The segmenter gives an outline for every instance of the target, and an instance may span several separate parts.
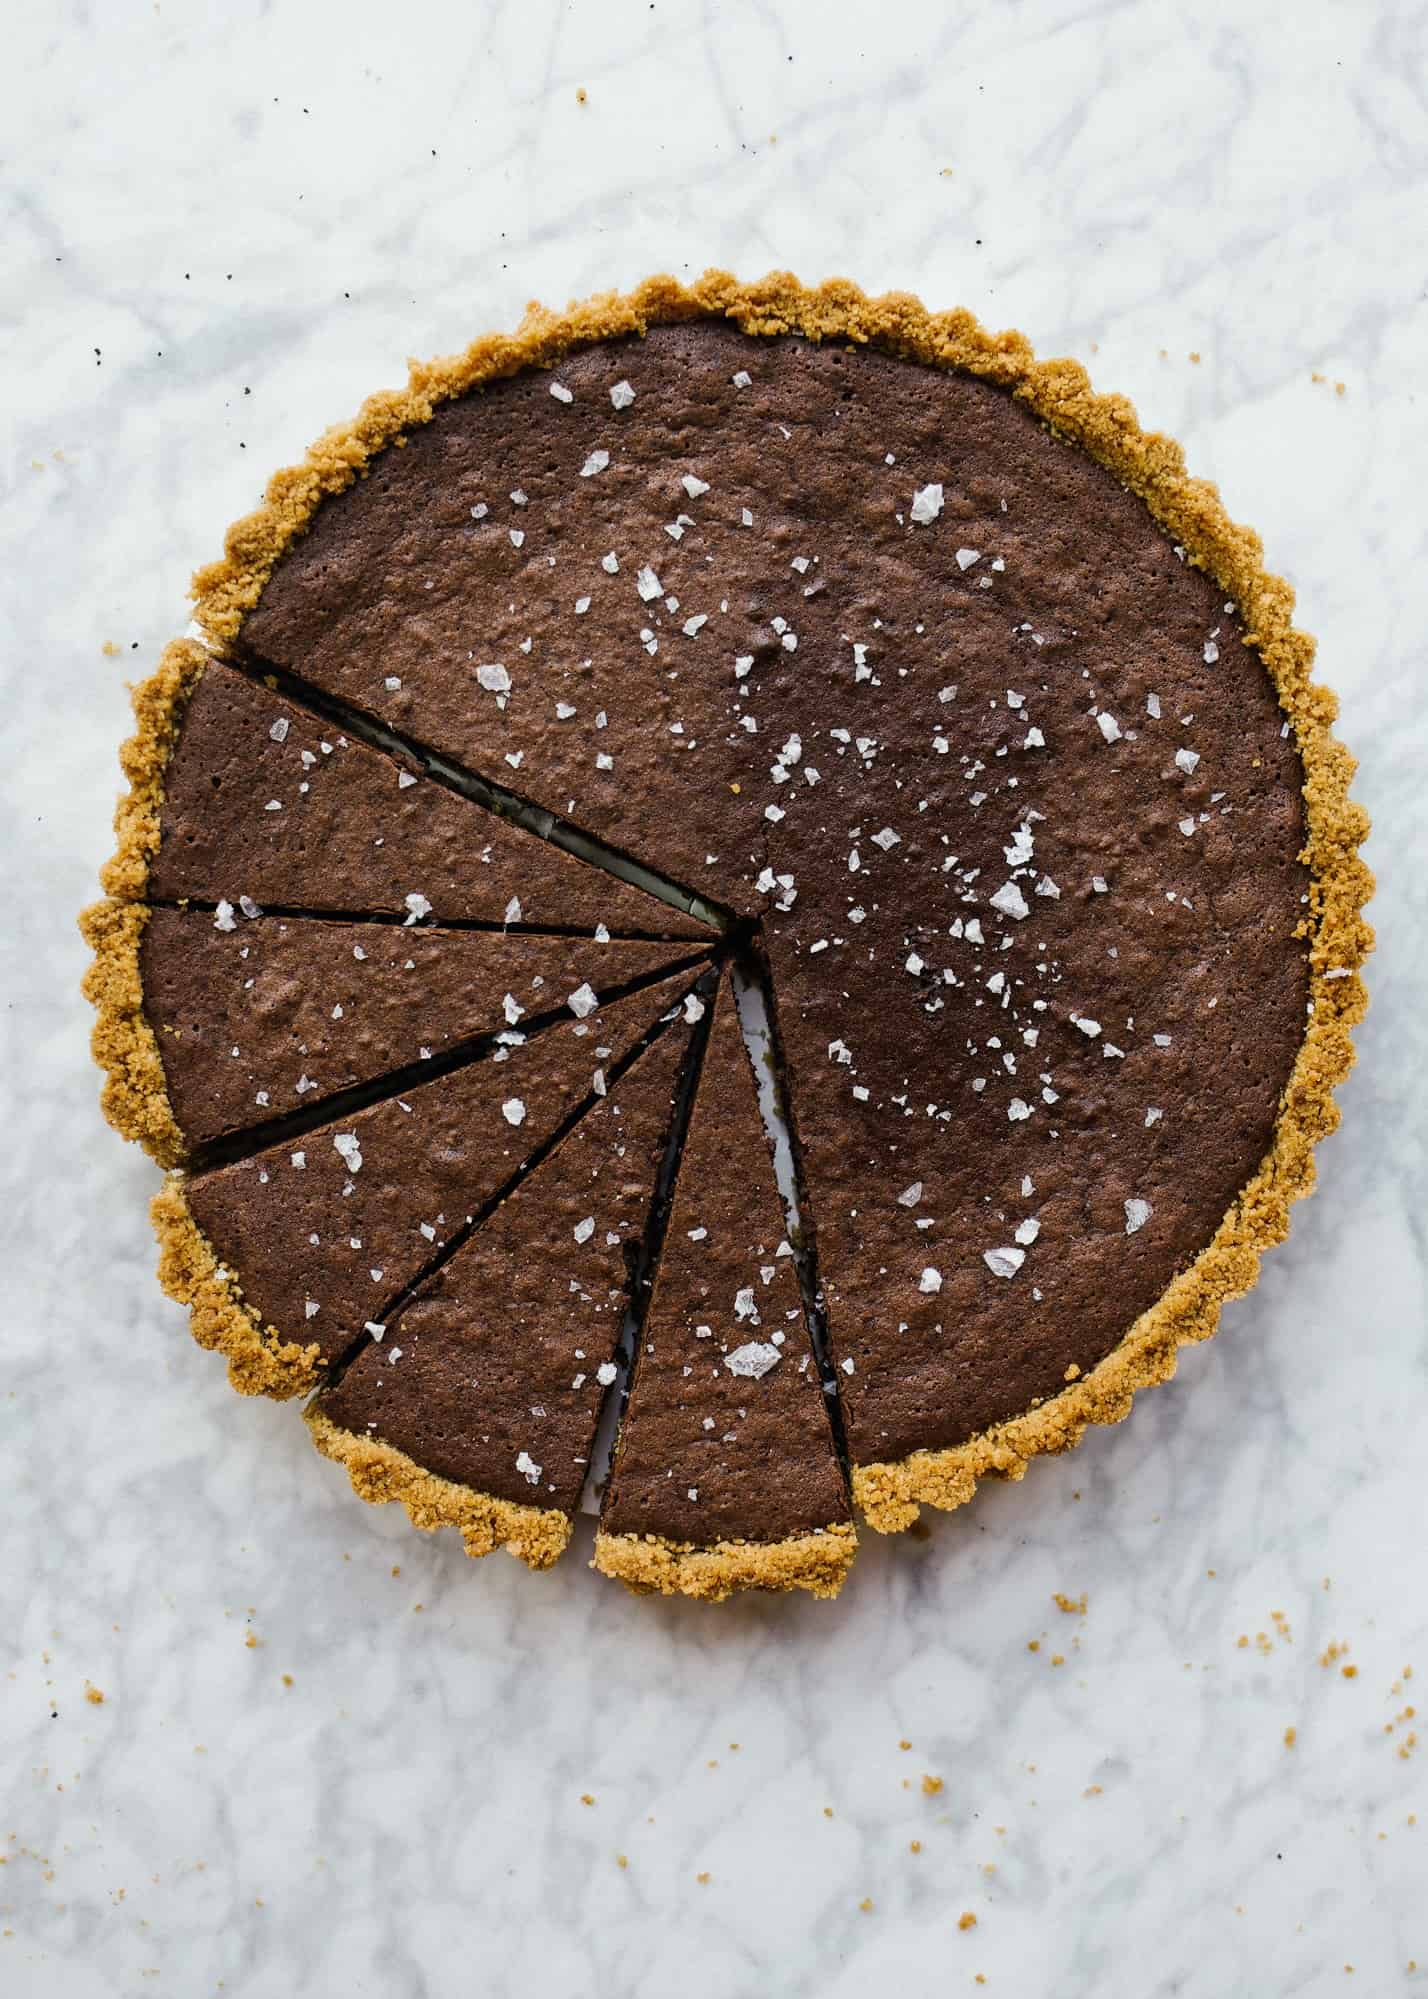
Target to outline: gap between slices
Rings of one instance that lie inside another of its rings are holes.
[[[626,886],[638,888],[698,924],[723,932],[739,921],[734,912],[649,866],[633,855],[592,834],[573,821],[454,760],[421,739],[392,727],[350,702],[323,689],[294,672],[240,646],[217,656],[251,679],[268,686],[393,759],[417,764],[429,779]]]
[[[838,1454],[820,1371],[811,1344],[800,1284],[732,980],[725,972],[693,1101],[669,1218],[639,1334],[593,1564],[635,1590],[719,1600],[742,1588],[805,1589],[820,1597],[836,1594],[856,1550],[845,1471]]]
[[[571,1013],[577,1017],[699,961],[666,943],[595,943],[590,940],[421,927],[409,930],[265,916],[224,933],[203,912],[150,910],[137,948],[146,1015],[158,1043],[169,1099],[195,1171],[226,1162],[413,1088]]]
[[[590,939],[590,928],[576,924],[508,922],[445,916],[437,923],[413,924],[411,913],[377,909],[317,908],[269,901],[262,905],[260,914],[265,917],[415,930],[431,928],[452,932],[520,937]],[[654,930],[603,926],[603,932],[595,941],[672,944],[697,941],[694,931],[680,936]],[[180,898],[149,897],[143,906],[153,910],[189,910],[215,917],[220,903],[211,897],[187,896]],[[709,949],[716,948],[716,939],[709,939]]]
[[[431,771],[422,750],[368,729],[360,718],[318,709],[287,676],[281,692],[250,665],[208,657],[191,675],[160,775],[162,788],[141,895],[163,901],[202,899],[236,922],[269,903],[293,909],[386,909],[416,924],[427,916],[544,927],[547,920],[591,930],[653,930],[669,904],[602,869],[588,867],[466,786]],[[670,911],[663,935],[703,941],[710,927],[682,911]]]
[[[620,1373],[622,1324],[643,1296],[671,1149],[676,1146],[692,1048],[705,1036],[705,1005],[692,993],[587,1111],[460,1240],[454,1240],[387,1313],[384,1328],[347,1360],[309,1406],[307,1420],[317,1448],[346,1465],[357,1493],[373,1501],[399,1499],[417,1526],[455,1525],[473,1557],[503,1546],[533,1567],[547,1567],[563,1551],[588,1470],[601,1417]]]
[[[173,1296],[195,1308],[195,1335],[228,1353],[236,1387],[286,1396],[313,1387],[322,1367],[343,1358],[429,1268],[442,1249],[464,1239],[479,1218],[609,1088],[609,1081],[649,1038],[652,1011],[657,1021],[689,991],[688,972],[612,1002],[587,1019],[559,1020],[521,1045],[508,1047],[304,1135],[208,1173],[170,1179],[155,1205],[162,1247],[161,1278]]]

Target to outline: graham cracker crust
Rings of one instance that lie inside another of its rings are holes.
[[[100,1098],[104,1118],[123,1136],[140,1144],[162,1167],[174,1167],[184,1158],[186,1148],[172,1112],[158,1044],[144,1012],[139,950],[150,912],[146,905],[105,900],[90,906],[80,916],[78,927],[95,955],[82,980],[82,991],[98,1015],[90,1035],[91,1053],[106,1075]]]
[[[1275,685],[1303,761],[1310,899],[1301,934],[1310,942],[1310,1018],[1267,1154],[1200,1255],[1098,1366],[1045,1404],[956,1446],[851,1469],[854,1499],[874,1529],[892,1532],[912,1524],[922,1503],[948,1509],[966,1502],[981,1476],[1021,1477],[1033,1456],[1074,1446],[1088,1425],[1121,1421],[1138,1390],[1173,1375],[1178,1348],[1212,1335],[1223,1303],[1253,1286],[1261,1253],[1287,1235],[1290,1204],[1313,1190],[1313,1146],[1338,1125],[1333,1092],[1354,1063],[1351,1031],[1367,1006],[1359,971],[1374,941],[1361,912],[1374,883],[1356,850],[1368,832],[1368,816],[1347,794],[1356,763],[1332,733],[1336,698],[1310,679],[1315,642],[1293,626],[1293,590],[1264,568],[1260,538],[1228,517],[1214,485],[1188,476],[1178,443],[1140,428],[1127,398],[1094,393],[1084,367],[1070,358],[1039,361],[1020,332],[989,333],[965,310],[931,314],[908,293],[871,298],[843,279],[809,289],[785,272],[746,285],[714,269],[690,285],[656,275],[627,295],[605,293],[556,313],[532,303],[514,334],[483,336],[460,355],[412,366],[407,387],[371,396],[353,421],[327,430],[302,462],[271,478],[263,505],[228,529],[224,555],[194,577],[198,623],[217,648],[236,637],[280,556],[305,529],[322,500],[364,476],[373,456],[431,417],[440,403],[531,366],[552,366],[572,347],[706,316],[727,319],[747,334],[872,343],[918,363],[964,371],[1010,391],[1055,433],[1087,452],[1137,495],[1185,553],[1232,597]],[[99,1009],[94,1052],[107,1073],[105,1113],[119,1129],[171,1164],[178,1142],[156,1048],[138,1007],[136,952],[140,930],[90,910],[82,921],[97,958],[85,988]],[[156,1200],[166,1288],[194,1306],[195,1337],[228,1353],[234,1383],[246,1392],[297,1393],[306,1352],[259,1328],[194,1226],[176,1182]],[[132,789],[116,810],[117,850],[101,877],[116,902],[138,902],[157,841],[164,769],[186,698],[207,656],[196,643],[177,641],[134,697],[137,728],[121,755]],[[737,1587],[814,1587],[799,1581],[758,1582],[751,1543],[685,1551],[627,1537],[599,1537],[596,1565],[637,1587],[717,1598]]]
[[[120,762],[130,789],[117,800],[114,818],[116,849],[99,876],[108,898],[83,910],[78,927],[95,956],[82,981],[82,991],[97,1011],[90,1049],[106,1077],[100,1104],[107,1121],[126,1138],[140,1144],[162,1167],[180,1164],[186,1151],[169,1099],[158,1045],[144,1012],[138,954],[148,913],[144,904],[150,860],[158,848],[165,772],[188,700],[209,656],[201,645],[186,639],[169,643],[153,673],[131,690],[136,729],[120,748]]]
[[[236,1276],[220,1264],[194,1219],[186,1199],[182,1174],[170,1175],[151,1203],[151,1216],[160,1249],[158,1276],[163,1289],[175,1301],[189,1307],[192,1336],[200,1346],[226,1356],[229,1382],[239,1393],[285,1399],[311,1391],[321,1377],[318,1346],[285,1341],[274,1326],[263,1326],[257,1313],[245,1303]]]
[[[548,1569],[562,1555],[570,1537],[571,1519],[561,1510],[514,1503],[440,1478],[391,1445],[341,1429],[315,1407],[303,1413],[314,1444],[322,1454],[346,1467],[355,1493],[371,1505],[399,1501],[414,1526],[425,1532],[448,1526],[459,1529],[467,1556],[478,1559],[501,1547],[533,1569]]]
[[[856,1529],[849,1523],[836,1523],[816,1532],[771,1543],[722,1541],[706,1546],[675,1542],[651,1535],[597,1533],[591,1566],[638,1594],[681,1595],[702,1601],[720,1602],[745,1589],[779,1593],[802,1589],[821,1599],[837,1597],[857,1550]]]

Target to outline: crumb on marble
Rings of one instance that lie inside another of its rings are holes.
[[[105,1696],[102,1690],[91,1682],[85,1681],[84,1697],[87,1702],[95,1706],[104,1704]]]
[[[596,1802],[594,1795],[589,1793],[581,1794],[580,1802],[587,1807],[592,1807]]]
[[[1284,1746],[1291,1749],[1297,1744],[1297,1727],[1290,1725],[1285,1728],[1283,1738]]]
[[[934,1796],[940,1794],[944,1788],[944,1780],[940,1777],[925,1773],[921,1780],[921,1789],[923,1794],[927,1796]]]
[[[967,1931],[977,1926],[978,1919],[975,1913],[971,1911],[965,1911],[959,1916],[957,1926],[960,1931]]]
[[[1088,1593],[1083,1591],[1079,1597],[1073,1598],[1067,1594],[1058,1591],[1053,1593],[1053,1600],[1059,1610],[1064,1614],[1087,1615]]]

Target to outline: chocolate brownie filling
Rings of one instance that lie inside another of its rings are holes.
[[[780,1542],[813,1534],[850,1519],[847,1494],[805,1320],[800,1287],[730,978],[725,974],[699,1082],[650,1304],[643,1326],[601,1523],[602,1536],[652,1536],[686,1550],[736,1541]]]
[[[582,864],[554,846],[462,797],[231,668],[214,662],[205,667],[189,700],[165,775],[159,848],[150,865],[147,892],[150,899],[207,901],[240,920],[260,908],[361,913],[389,912],[414,923],[424,919],[682,937],[708,937],[705,927],[634,886]]]
[[[158,908],[150,912],[138,951],[147,1018],[157,1039],[173,1114],[191,1150],[314,1104],[395,1070],[440,1058],[455,1045],[531,1024],[572,1004],[593,1012],[597,990],[609,994],[669,964],[677,949],[669,944],[521,934],[263,916],[250,922],[234,916]]]
[[[324,1362],[343,1354],[393,1306],[442,1247],[464,1230],[561,1128],[608,1090],[612,1074],[692,982],[687,972],[618,999],[583,1017],[571,1016],[526,1039],[517,1028],[506,1029],[493,1053],[439,1078],[184,1183],[188,1210],[221,1265],[234,1276],[247,1311],[286,1342],[315,1346]]]
[[[387,1321],[384,1337],[365,1348],[317,1404],[321,1415],[348,1432],[394,1446],[424,1469],[448,1481],[509,1501],[574,1513],[603,1403],[614,1379],[622,1323],[639,1262],[693,1025],[691,1008],[683,1010],[552,1153],[509,1195],[464,1246]]]
[[[1094,1367],[1202,1249],[1266,1153],[1306,1018],[1309,984],[1303,769],[1273,686],[1222,589],[1186,561],[1138,498],[999,387],[869,349],[750,338],[698,322],[595,346],[444,405],[354,488],[324,504],[268,582],[243,639],[336,697],[422,737],[723,903],[762,919],[852,1455],[862,1465],[959,1442],[1045,1400]]]

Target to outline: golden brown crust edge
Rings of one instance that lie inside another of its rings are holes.
[[[189,1308],[192,1334],[198,1345],[226,1356],[230,1383],[239,1393],[285,1399],[310,1391],[322,1377],[318,1345],[303,1346],[283,1339],[273,1326],[264,1327],[258,1315],[243,1300],[235,1278],[219,1262],[189,1209],[181,1174],[170,1175],[152,1202],[151,1215],[160,1250],[158,1277],[168,1296]]]
[[[173,1167],[185,1156],[185,1146],[173,1114],[158,1044],[144,1012],[139,953],[150,910],[143,904],[107,900],[93,905],[80,914],[80,930],[95,955],[82,980],[82,991],[97,1011],[90,1044],[95,1061],[105,1073],[100,1105],[107,1120],[123,1136],[140,1144],[161,1166]]]
[[[850,1523],[836,1523],[818,1531],[772,1543],[718,1542],[706,1547],[674,1542],[652,1535],[597,1533],[591,1566],[638,1594],[682,1595],[702,1601],[723,1601],[743,1590],[778,1592],[803,1590],[822,1600],[837,1597],[857,1551],[856,1531]]]
[[[107,894],[118,901],[138,902],[145,896],[150,861],[158,846],[166,767],[176,740],[184,708],[208,659],[208,651],[192,639],[171,641],[162,653],[154,673],[131,690],[136,729],[120,748],[120,762],[130,788],[116,803],[114,822],[117,850],[101,870],[101,884]]]
[[[341,1429],[316,1406],[303,1413],[315,1447],[325,1456],[345,1466],[355,1493],[370,1504],[401,1503],[413,1525],[424,1531],[456,1527],[469,1557],[480,1558],[501,1546],[532,1569],[547,1569],[561,1556],[570,1538],[571,1520],[563,1511],[511,1502],[443,1479],[427,1470],[394,1446]]]
[[[159,1047],[144,1013],[138,955],[148,914],[143,904],[150,861],[158,846],[165,773],[186,703],[209,655],[194,641],[178,640],[165,647],[154,673],[132,690],[135,730],[122,746],[119,760],[130,785],[114,809],[115,851],[100,873],[109,900],[87,907],[78,922],[94,956],[81,988],[97,1012],[90,1048],[106,1079],[100,1099],[105,1117],[121,1135],[140,1144],[163,1167],[179,1164],[186,1150],[168,1095]]]
[[[441,402],[527,366],[552,365],[572,346],[698,317],[727,317],[747,333],[872,342],[926,364],[964,370],[1012,392],[1060,435],[1084,449],[1142,498],[1155,518],[1236,602],[1293,726],[1305,771],[1311,989],[1310,1023],[1283,1098],[1270,1150],[1203,1253],[1097,1367],[1045,1405],[957,1446],[853,1469],[854,1497],[871,1525],[883,1532],[909,1526],[922,1503],[951,1508],[969,1499],[981,1475],[1021,1476],[1030,1457],[1074,1445],[1089,1424],[1121,1420],[1138,1389],[1170,1376],[1179,1346],[1210,1336],[1224,1302],[1254,1284],[1260,1253],[1285,1237],[1290,1204],[1313,1187],[1312,1146],[1338,1123],[1332,1092],[1353,1065],[1351,1028],[1363,1015],[1367,997],[1358,972],[1373,943],[1361,911],[1374,885],[1356,850],[1368,831],[1367,814],[1347,797],[1355,761],[1332,734],[1336,699],[1310,679],[1314,642],[1292,625],[1293,591],[1264,568],[1259,537],[1230,520],[1212,483],[1189,477],[1177,442],[1142,430],[1127,398],[1096,394],[1081,363],[1067,359],[1040,360],[1016,331],[991,334],[964,310],[932,315],[910,294],[870,297],[844,279],[809,290],[785,272],[743,286],[727,272],[710,271],[689,287],[669,276],[653,276],[629,295],[603,294],[555,314],[532,304],[515,334],[484,336],[459,356],[412,367],[407,388],[370,397],[354,422],[326,432],[301,465],[274,475],[263,506],[229,529],[223,559],[200,571],[193,582],[199,622],[218,642],[234,638],[282,552],[303,532],[323,498],[353,483],[375,453],[430,416]]]

